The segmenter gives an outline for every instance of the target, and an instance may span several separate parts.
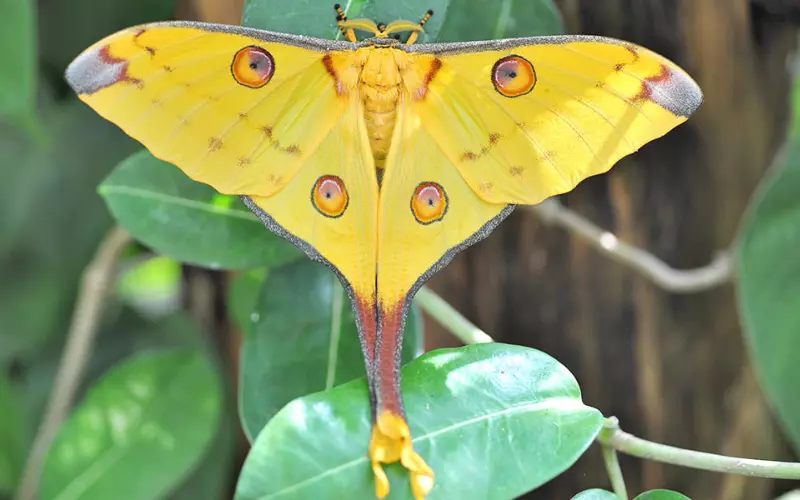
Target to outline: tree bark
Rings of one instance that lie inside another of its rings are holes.
[[[499,341],[533,346],[556,357],[577,376],[586,403],[619,418],[624,429],[649,440],[712,452],[773,459],[786,458],[787,451],[752,374],[742,340],[732,285],[690,295],[669,295],[624,266],[605,259],[586,244],[559,229],[546,228],[532,213],[518,209],[491,237],[461,255],[432,281],[430,286]],[[630,243],[643,247],[677,268],[691,268],[708,264],[716,252],[730,247],[747,202],[783,140],[789,115],[790,62],[798,31],[787,19],[763,8],[775,0],[758,0],[755,6],[744,0],[559,0],[569,32],[605,35],[629,40],[659,52],[687,69],[705,92],[705,103],[687,123],[619,163],[609,174],[589,179],[561,199],[566,205]],[[622,463],[631,496],[647,489],[668,487],[698,499],[770,500],[777,486],[770,480],[724,476],[624,458]],[[534,498],[567,499],[584,488],[609,487],[599,451],[594,449],[566,473],[530,496]],[[427,325],[432,347],[456,343],[430,320]]]

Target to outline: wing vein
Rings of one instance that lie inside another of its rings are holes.
[[[186,86],[177,86],[174,90],[166,94],[166,98],[159,98],[159,103],[153,103],[142,111],[141,115],[131,124],[131,129],[138,127],[149,116],[152,111],[160,106],[168,103],[187,93],[190,88]],[[217,75],[219,73],[218,69],[204,75],[194,82],[194,84],[200,83]],[[232,87],[214,97],[218,98],[233,90],[236,87]],[[191,116],[176,117],[179,121],[184,120]],[[211,102],[211,99],[207,99],[202,102],[204,103]]]
[[[653,121],[651,117],[646,113],[644,111],[638,103],[633,102],[612,88],[604,85],[603,90],[618,98],[626,104],[636,109],[648,122],[652,123]],[[570,71],[551,65],[545,63],[537,62],[537,67],[543,66],[549,69],[592,84],[599,83],[596,81],[585,77],[577,73]],[[562,89],[562,86],[547,82],[548,85],[554,88]]]
[[[562,87],[549,85],[552,87],[573,98],[573,100],[578,102],[592,111],[603,119],[626,145],[632,150],[638,149],[631,143],[629,141],[625,135],[620,133],[618,128],[610,118],[602,111],[583,99],[582,97]]]
[[[200,58],[192,59],[182,64],[172,67],[173,72],[178,69],[183,69],[208,60],[227,52],[229,51],[222,51]],[[172,73],[162,68],[152,73],[147,78],[139,79],[140,84],[144,86],[149,83],[151,84],[159,78]],[[141,90],[138,86],[132,85],[130,90],[126,93],[118,98],[119,101],[126,99],[132,94]],[[216,68],[213,73],[207,74],[211,76],[219,74],[220,70]]]
[[[181,45],[187,43],[191,42],[195,42],[199,39],[209,35],[211,33],[204,32],[192,37],[182,39],[182,40],[158,47],[159,51],[169,48]],[[147,55],[152,56],[147,50],[142,50],[139,54],[126,59],[124,61],[131,62],[137,60]],[[142,47],[134,41],[137,35],[133,33],[129,40],[133,46]],[[115,42],[111,42],[112,44]]]
[[[648,85],[648,87],[652,92],[653,90],[663,98],[670,102],[670,104],[674,107],[680,108],[680,103],[672,96],[658,88],[657,86],[649,85],[647,81],[637,74],[629,71],[623,66],[620,71],[629,76],[639,81],[644,85]],[[565,44],[563,47],[567,50],[579,55],[581,55],[588,59],[607,64],[611,67],[612,65],[606,60],[592,55]]]
[[[531,144],[537,149],[542,157],[567,185],[570,184],[568,179],[556,164],[546,150],[537,139],[526,130],[520,127],[518,127],[528,139]],[[492,104],[515,123],[517,123],[517,119],[508,110],[501,106],[492,99],[488,99]],[[483,93],[485,91],[469,79],[463,79],[461,80],[475,87],[478,92]],[[446,101],[437,95],[437,99],[447,105]],[[486,128],[485,122],[481,121],[481,125]],[[464,99],[459,95],[459,100],[464,101]],[[462,103],[461,105],[467,108]]]

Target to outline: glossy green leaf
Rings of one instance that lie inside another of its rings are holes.
[[[221,385],[214,367],[200,350],[174,350],[138,356],[116,367],[94,386],[61,429],[47,457],[40,486],[42,499],[121,500],[151,500],[162,496],[174,488],[202,457],[219,422],[221,407]]]
[[[0,119],[8,119],[28,129],[35,128],[35,103],[37,60],[35,33],[34,0],[0,0],[0,46],[4,48],[0,56]]]
[[[796,490],[790,491],[776,498],[775,500],[800,500],[800,489]]]
[[[503,0],[452,0],[437,41],[485,40],[529,36],[562,34],[564,30],[562,18],[553,0],[527,0],[523,1]]]
[[[547,355],[534,349],[500,344],[479,344],[456,349],[441,349],[424,355],[403,367],[403,392],[415,447],[436,473],[436,484],[428,499],[491,500],[512,498],[537,487],[571,466],[592,442],[603,424],[601,412],[582,403],[578,384],[566,368]],[[259,434],[244,465],[235,496],[237,500],[273,498],[374,499],[374,482],[366,454],[371,426],[368,391],[364,378],[323,392],[295,400],[282,409]],[[389,498],[410,498],[407,473],[395,464],[388,469],[392,490]]]
[[[658,490],[652,490],[641,494],[637,496],[634,500],[691,500],[690,498],[682,494],[672,491],[660,489]]]
[[[10,493],[14,492],[25,463],[31,429],[30,422],[24,420],[21,401],[8,379],[4,376],[0,376],[0,428],[0,497],[5,493]]]
[[[615,494],[606,490],[598,489],[591,489],[580,493],[574,496],[571,500],[620,500],[620,498]]]
[[[161,253],[178,260],[211,268],[242,269],[264,266],[276,266],[302,257],[302,253],[286,241],[270,232],[237,198],[221,196],[208,186],[191,180],[176,167],[155,158],[147,151],[141,151],[123,161],[101,185],[99,190],[117,221],[137,239]]]
[[[738,301],[748,347],[763,389],[796,449],[800,452],[800,401],[797,382],[800,378],[800,365],[796,359],[800,350],[800,286],[800,260],[796,257],[800,244],[800,198],[797,194],[800,189],[800,139],[794,139],[788,148],[785,165],[774,173],[759,189],[752,202],[741,232],[736,256],[738,269]]]
[[[336,2],[327,3],[309,0],[302,0],[283,5],[278,9],[273,0],[247,0],[243,15],[243,25],[255,28],[332,39],[342,39],[336,23],[336,13],[332,7]],[[390,0],[347,0],[338,2],[346,9],[348,17],[353,19],[362,17],[385,23],[398,19],[417,21],[431,8],[436,13],[425,26],[425,32],[419,39],[423,42],[435,41],[451,0],[405,0],[401,2]],[[357,32],[360,39],[370,34]]]
[[[332,272],[322,265],[307,260],[272,271],[264,282],[248,321],[240,325],[245,334],[240,365],[240,415],[245,432],[252,440],[264,426],[285,404],[298,397],[314,392],[330,389],[343,383],[364,376],[364,366],[353,313],[347,295]],[[406,327],[402,361],[407,362],[419,355],[422,349],[421,319],[417,309],[413,307]]]

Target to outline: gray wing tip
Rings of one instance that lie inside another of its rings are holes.
[[[65,71],[65,79],[72,89],[79,95],[91,94],[120,81],[127,78],[127,61],[113,58],[107,54],[107,46],[95,46],[83,52],[70,63]]]
[[[702,91],[697,83],[686,73],[682,70],[678,69],[669,70],[670,78],[663,84],[671,98],[669,101],[663,102],[656,101],[665,108],[676,115],[687,118],[691,116],[699,107],[702,103],[704,98]]]
[[[90,49],[78,55],[66,68],[64,76],[66,81],[77,94],[87,94],[97,90],[95,83],[95,76],[101,61],[100,60],[98,51]]]

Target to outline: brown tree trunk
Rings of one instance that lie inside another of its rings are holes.
[[[620,418],[622,428],[647,439],[711,452],[777,459],[787,452],[749,368],[736,310],[733,285],[685,296],[666,293],[625,266],[612,262],[563,230],[544,227],[535,215],[519,208],[492,236],[460,256],[431,282],[431,287],[498,340],[532,346],[553,355],[572,370],[582,386],[585,402]],[[614,233],[622,240],[647,249],[676,268],[691,268],[707,264],[717,252],[730,246],[749,198],[783,140],[789,112],[790,61],[798,30],[784,18],[765,8],[771,0],[759,0],[755,7],[745,0],[559,0],[568,31],[624,38],[655,50],[680,64],[697,80],[705,94],[705,102],[688,123],[621,162],[609,175],[589,179],[561,200],[571,208]],[[622,463],[631,496],[646,489],[669,487],[696,499],[757,500],[773,498],[774,483],[684,469],[624,458]],[[535,498],[567,499],[582,489],[609,486],[599,452],[596,448],[565,474],[531,496]],[[432,344],[453,343],[441,329],[429,321]]]

